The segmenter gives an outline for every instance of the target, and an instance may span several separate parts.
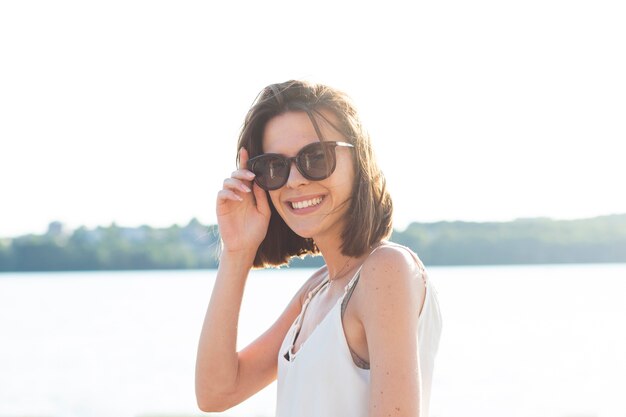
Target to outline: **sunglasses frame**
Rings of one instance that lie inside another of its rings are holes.
[[[260,161],[269,157],[273,157],[285,162],[287,167],[289,168],[286,175],[280,185],[272,187],[267,187],[260,184],[256,177],[254,181],[258,186],[267,191],[271,191],[276,190],[284,186],[287,182],[291,171],[291,167],[293,162],[302,176],[307,179],[313,181],[321,181],[331,176],[336,167],[336,147],[345,147],[354,148],[354,145],[350,143],[342,141],[319,141],[307,145],[300,149],[296,155],[292,157],[287,157],[283,155],[274,153],[265,153],[252,158],[247,163],[248,170],[254,172],[254,166]],[[324,151],[328,151],[324,148],[332,147],[332,165],[325,176],[319,178],[308,175],[301,166],[301,160],[302,156],[307,149],[320,145]]]

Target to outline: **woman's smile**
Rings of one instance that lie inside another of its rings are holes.
[[[295,214],[300,215],[308,214],[319,210],[323,203],[325,199],[325,195],[318,195],[316,196],[308,196],[295,198],[286,200],[285,204],[290,211]]]

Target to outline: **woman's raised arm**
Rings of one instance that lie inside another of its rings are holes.
[[[240,352],[236,352],[237,325],[244,288],[251,261],[246,264],[238,257],[233,257],[223,254],[201,335],[198,350],[196,368],[196,397],[199,408],[203,411],[223,411],[237,405],[269,384],[276,379],[278,352],[286,333],[300,311],[305,296],[318,277],[315,275],[305,283],[292,299],[281,315],[269,329]]]
[[[240,155],[241,168],[235,171],[224,182],[223,189],[218,192],[217,203],[217,217],[223,247],[216,279],[199,340],[196,365],[196,395],[199,408],[204,411],[223,411],[243,401],[273,381],[276,377],[278,351],[286,333],[300,310],[306,285],[296,294],[282,314],[270,328],[241,352],[236,351],[238,321],[246,281],[258,248],[265,236],[269,224],[270,210],[265,192],[252,182],[254,175],[245,168],[248,158],[247,151],[242,148]]]

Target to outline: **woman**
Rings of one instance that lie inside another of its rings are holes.
[[[238,169],[226,180],[217,197],[217,218],[223,245],[217,276],[199,342],[196,371],[196,394],[199,407],[205,411],[222,411],[240,403],[278,378],[277,417],[427,416],[433,367],[441,329],[441,320],[435,292],[420,261],[412,251],[386,241],[392,230],[392,203],[371,148],[370,141],[348,96],[327,86],[291,81],[266,87],[248,113],[238,141]],[[326,263],[307,280],[272,326],[242,351],[236,352],[238,315],[248,274],[251,268],[284,265],[291,257],[320,253]]]

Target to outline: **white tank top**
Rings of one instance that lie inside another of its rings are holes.
[[[367,417],[369,412],[369,398],[370,370],[356,365],[344,334],[342,322],[342,302],[359,277],[360,269],[346,286],[343,295],[309,336],[300,346],[299,350],[294,354],[293,349],[296,336],[307,308],[313,296],[329,282],[327,278],[308,294],[301,311],[284,338],[278,357],[277,394],[277,417]],[[411,252],[419,266],[426,285],[426,295],[418,323],[419,362],[421,374],[421,417],[428,417],[431,387],[435,357],[438,349],[442,323],[436,290],[428,278],[423,265],[416,255]]]

